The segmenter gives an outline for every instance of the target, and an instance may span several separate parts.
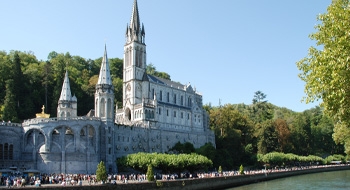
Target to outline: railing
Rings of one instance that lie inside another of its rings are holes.
[[[32,124],[47,123],[52,122],[56,122],[72,120],[85,120],[100,121],[100,118],[95,117],[91,117],[82,116],[78,117],[72,117],[52,118],[37,118],[26,120],[23,122],[23,126],[28,126]]]
[[[1,122],[0,121],[0,126],[11,126],[18,127],[22,127],[22,124],[20,123],[4,122],[5,121]]]

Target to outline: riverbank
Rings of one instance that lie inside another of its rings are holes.
[[[90,190],[111,189],[134,190],[162,189],[179,190],[189,190],[212,189],[225,189],[258,182],[300,175],[314,173],[334,171],[345,170],[350,170],[350,165],[342,165],[344,166],[339,166],[321,167],[304,169],[288,171],[277,171],[265,173],[252,173],[248,175],[226,176],[205,178],[193,179],[167,180],[160,180],[156,182],[128,182],[127,184],[119,182],[115,185],[110,184],[94,185],[89,185],[85,180],[82,186],[69,186],[63,187],[57,184],[44,184],[40,187],[29,186],[18,188],[19,189],[46,189],[50,190],[57,189],[82,189]],[[1,188],[7,188],[2,186]]]

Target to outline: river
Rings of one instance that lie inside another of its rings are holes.
[[[346,190],[350,189],[350,170],[343,170],[341,171],[325,172],[310,174],[301,175],[268,181],[261,182],[227,189],[228,190],[256,190],[254,189],[261,190],[296,190],[294,189],[303,190],[312,190]]]

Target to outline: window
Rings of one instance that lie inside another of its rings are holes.
[[[167,92],[167,102],[171,101],[169,99],[169,92]]]
[[[162,101],[162,91],[160,91],[160,101]]]
[[[183,105],[183,96],[181,96],[180,101],[182,107]]]
[[[4,146],[4,160],[8,160],[8,143],[5,143]]]
[[[154,98],[155,94],[154,88],[152,89],[152,93],[151,97]]]
[[[3,158],[3,144],[0,144],[0,160],[4,159]]]
[[[183,112],[181,112],[181,118],[183,118]]]
[[[159,108],[158,113],[160,116],[161,114],[161,108]]]
[[[167,108],[167,116],[169,116],[169,110]]]
[[[13,160],[13,146],[12,143],[9,147],[9,160]]]
[[[174,104],[176,104],[176,97],[177,97],[175,93],[174,95]]]
[[[176,111],[174,111],[174,117],[176,117]]]

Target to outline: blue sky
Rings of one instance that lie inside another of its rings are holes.
[[[210,103],[214,106],[218,106],[220,99],[222,105],[229,103],[235,104],[240,103],[251,104],[255,92],[259,90],[267,95],[266,100],[278,106],[285,107],[295,111],[302,111],[314,107],[318,103],[308,104],[301,102],[304,92],[304,82],[297,77],[299,72],[295,63],[307,55],[308,48],[316,43],[307,37],[315,31],[314,27],[317,23],[316,18],[318,14],[326,12],[327,7],[331,4],[331,0],[264,0],[243,1],[233,0],[138,0],[140,18],[145,27],[147,51],[147,64],[152,63],[158,71],[163,71],[169,73],[172,80],[186,84],[190,82],[203,96],[203,104]],[[108,58],[122,58],[126,26],[130,22],[133,0],[31,0],[3,0],[0,7],[1,28],[0,33],[0,49],[8,52],[11,50],[32,51],[39,60],[45,60],[50,52],[66,53],[92,59],[102,57],[105,43],[107,43]]]

